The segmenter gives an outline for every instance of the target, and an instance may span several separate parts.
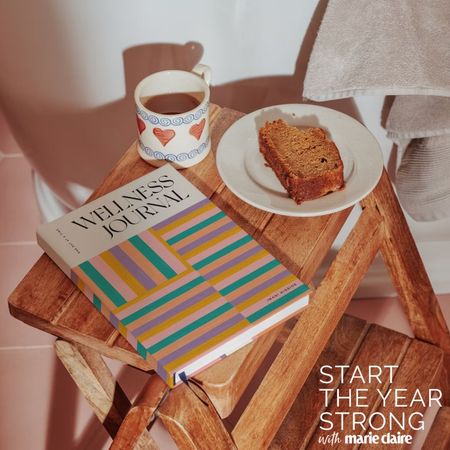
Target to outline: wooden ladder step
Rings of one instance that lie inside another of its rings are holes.
[[[429,432],[422,448],[424,450],[446,450],[450,449],[450,407],[443,407],[439,409],[432,426]]]
[[[304,385],[273,441],[270,448],[275,450],[304,448],[314,431],[319,421],[319,417],[324,409],[323,402],[323,395],[318,389],[320,376],[319,369],[322,365],[350,364],[360,344],[367,332],[369,325],[363,320],[348,315],[344,315],[335,330]],[[337,388],[337,383],[332,387]]]
[[[394,407],[392,392],[397,388],[407,388],[408,392],[401,392],[407,398],[404,402],[409,403],[416,389],[425,394],[431,388],[436,388],[442,367],[443,355],[441,350],[434,346],[408,337],[402,334],[374,324],[368,325],[365,321],[344,315],[317,362],[269,448],[279,450],[300,449],[379,448],[384,446],[356,445],[352,446],[344,445],[344,435],[364,436],[370,429],[368,419],[373,415],[371,423],[381,430],[370,430],[375,435],[382,435],[388,433],[415,434],[407,419],[415,412],[423,413],[427,407],[416,402],[411,406],[400,408]],[[394,420],[390,430],[388,421],[383,428],[379,412],[385,417],[391,417],[391,413],[401,420],[405,419],[405,429],[400,428]],[[357,406],[354,398],[348,399],[350,389],[353,396],[357,389],[366,389],[363,405]],[[353,430],[353,412],[360,419],[366,418],[357,430]],[[390,366],[398,366],[392,369],[392,374],[387,368],[378,374],[378,369],[372,366]],[[334,378],[328,385],[319,380],[331,381],[331,377],[320,372],[320,367],[329,366],[323,369]],[[325,403],[325,392],[318,390],[322,388],[328,389],[328,404]],[[330,430],[320,429],[320,424],[330,426]],[[385,396],[389,393],[384,404],[381,399],[380,392]],[[369,369],[374,377],[368,384]],[[348,368],[337,368],[336,365],[348,365]],[[324,418],[330,422],[321,422],[322,413]],[[400,445],[394,448],[408,448]],[[334,440],[331,436],[336,432]],[[359,375],[364,375],[364,381]],[[344,415],[340,412],[351,413]]]

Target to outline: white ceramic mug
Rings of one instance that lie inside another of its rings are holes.
[[[191,72],[176,70],[166,70],[149,75],[138,83],[134,95],[135,100],[139,135],[138,150],[141,157],[146,161],[155,166],[160,166],[168,161],[172,163],[178,168],[184,168],[192,166],[200,162],[208,155],[211,146],[209,132],[209,110],[211,69],[207,66],[199,63]],[[142,104],[142,99],[165,94],[185,93],[198,92],[203,94],[200,104],[191,110],[177,114],[163,114],[150,110]]]

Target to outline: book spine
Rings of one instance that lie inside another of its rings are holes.
[[[70,267],[60,255],[58,251],[52,244],[53,240],[51,239],[47,239],[43,233],[38,230],[36,235],[38,244],[52,260],[53,262],[57,264],[60,269],[70,278],[71,276],[71,271]]]

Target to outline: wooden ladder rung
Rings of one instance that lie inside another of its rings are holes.
[[[426,397],[427,389],[436,387],[442,370],[443,354],[439,348],[377,325],[367,326],[364,321],[345,315],[333,334],[279,430],[271,445],[270,449],[323,449],[342,448],[344,435],[351,434],[364,435],[369,431],[366,421],[364,429],[353,431],[352,417],[348,414],[341,425],[341,416],[334,413],[343,411],[351,413],[358,412],[364,413],[367,417],[376,412],[380,412],[386,417],[404,412],[406,419],[414,412],[425,413],[426,407],[417,403],[404,408],[395,408],[392,396],[387,398],[386,405],[382,404],[377,388],[385,395],[388,389],[407,388],[407,404],[417,388]],[[337,369],[327,371],[333,375],[333,383],[325,385],[319,381],[326,378],[318,372],[324,364],[331,366],[348,364],[350,366],[346,372],[342,383]],[[384,370],[380,377],[381,384],[375,379],[368,385],[367,378],[369,366],[378,366],[393,365],[398,366],[391,381],[389,377],[389,372]],[[341,397],[348,395],[350,388],[354,394],[359,387],[368,389],[365,407],[357,407]],[[325,442],[326,437],[333,433],[328,430],[323,430],[319,427],[322,412],[326,414],[326,419],[333,422],[333,431],[337,431],[341,441]],[[373,434],[395,434],[398,430],[403,434],[415,434],[405,419],[405,429],[400,429],[396,423],[388,430],[388,424],[379,431],[371,430]],[[357,366],[366,377],[366,383],[356,378],[350,383],[350,378]],[[318,391],[321,387],[335,390],[330,394],[331,400],[326,407],[323,392]],[[342,402],[337,406],[336,391],[338,387]],[[361,445],[361,449],[372,447]]]
[[[450,447],[450,407],[446,406],[439,409],[432,426],[423,445],[422,450],[448,450]]]

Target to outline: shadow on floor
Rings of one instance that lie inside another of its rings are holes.
[[[109,435],[93,412],[81,433],[77,433],[77,423],[80,423],[79,416],[81,412],[79,402],[86,402],[76,385],[60,361],[55,355],[53,378],[53,387],[50,401],[51,405],[47,429],[46,450],[98,450],[103,449],[109,440]],[[147,380],[148,375],[144,372],[125,366],[119,369],[116,380],[126,393],[129,399],[133,400],[140,391]]]

